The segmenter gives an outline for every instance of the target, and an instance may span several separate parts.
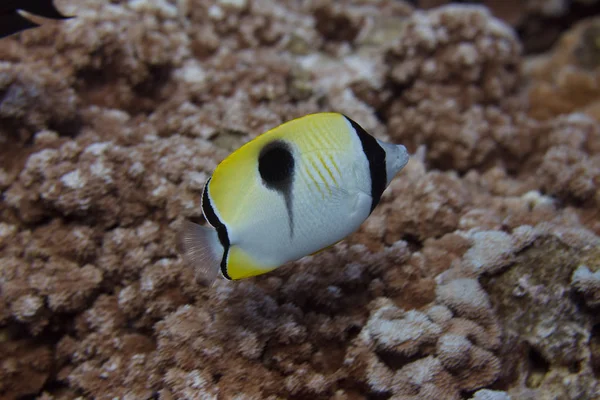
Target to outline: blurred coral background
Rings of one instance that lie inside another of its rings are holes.
[[[57,9],[76,18],[66,21],[43,20],[41,27],[0,40],[0,399],[231,399],[434,400],[600,399],[600,19],[590,17],[600,9],[598,0],[489,0],[477,5],[437,0],[402,1],[398,0],[56,0]],[[174,234],[183,218],[201,221],[200,194],[205,181],[218,162],[243,143],[286,120],[319,111],[342,111],[377,137],[406,145],[413,157],[384,194],[382,202],[359,231],[331,249],[256,278],[235,282],[219,281],[211,288],[199,287],[175,251]]]

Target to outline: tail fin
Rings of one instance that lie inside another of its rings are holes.
[[[62,19],[68,19],[72,17],[66,16],[61,13],[60,12],[53,3],[53,0],[36,0],[38,1],[21,2],[25,4],[16,8],[23,10],[46,18],[61,20]]]
[[[22,16],[15,10],[14,11],[0,14],[0,38],[2,38],[21,31],[32,28],[38,27],[39,25],[27,19]]]
[[[21,31],[40,26],[26,17],[26,15],[22,15],[19,10],[28,12],[35,15],[47,18],[59,20],[73,18],[70,16],[66,16],[59,12],[53,3],[53,0],[35,0],[31,1],[19,0],[2,0],[4,4],[0,4],[0,38],[2,38]]]
[[[210,286],[214,282],[218,275],[220,270],[220,264],[223,254],[224,249],[220,243],[217,232],[214,228],[210,228],[199,225],[185,219],[181,226],[177,236],[177,240],[178,250],[186,264],[194,268],[196,281],[204,285]]]

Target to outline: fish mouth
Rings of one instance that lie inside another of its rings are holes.
[[[407,150],[405,146],[401,145],[396,145],[397,150],[398,148],[397,155],[396,163],[397,167],[397,172],[401,170],[408,163],[409,159],[408,151]]]
[[[405,146],[398,144],[386,143],[380,141],[379,143],[385,151],[386,155],[386,166],[387,184],[389,184],[396,174],[408,163],[409,159],[408,151]]]

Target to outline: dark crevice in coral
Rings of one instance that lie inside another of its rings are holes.
[[[568,366],[568,371],[573,374],[577,374],[580,373],[583,367],[581,363],[573,363]]]
[[[403,235],[401,239],[407,243],[410,252],[412,253],[420,251],[423,247],[423,243],[419,238],[419,237],[415,235],[410,233],[407,233]]]
[[[90,67],[79,70],[76,75],[76,81],[75,88],[79,93],[83,92],[87,89],[102,87],[108,84],[113,79],[118,76],[116,67],[108,65],[106,65],[101,68],[94,68]]]
[[[134,318],[130,319],[126,321],[127,327],[125,331],[131,334],[138,334],[144,336],[153,340],[154,348],[147,350],[150,351],[156,348],[155,336],[154,338],[155,331],[153,327],[154,323],[150,324],[150,326],[137,326],[133,323],[139,322],[139,317]]]
[[[28,132],[24,127],[18,127],[19,123],[13,120],[9,120],[0,118],[0,138],[2,137],[4,132],[10,132],[6,137],[6,141],[0,139],[0,167],[12,174],[16,174],[22,170],[28,158],[36,149],[32,145],[33,139],[33,135]]]
[[[169,82],[173,66],[168,64],[151,66],[148,72],[148,76],[141,82],[130,86],[132,96],[116,96],[110,91],[116,85],[129,82],[118,66],[108,63],[101,68],[88,68],[80,70],[77,74],[77,80],[75,86],[76,91],[80,94],[84,104],[91,104],[111,108],[121,108],[132,115],[141,114],[147,114],[155,110],[156,104],[169,95],[160,93]]]
[[[570,1],[569,11],[562,16],[553,18],[549,17],[537,16],[529,18],[526,22],[517,27],[517,33],[523,41],[524,49],[525,54],[532,54],[544,52],[554,45],[562,33],[584,18],[600,14],[600,3],[596,2],[587,5],[580,2],[574,2]]]
[[[35,128],[26,126],[22,120],[13,118],[0,117],[0,126],[2,130],[0,133],[6,132],[7,137],[10,141],[10,143],[24,147],[31,146],[33,143],[33,131],[35,131]],[[7,144],[3,143],[2,150],[4,150],[6,145]]]
[[[50,378],[47,382],[41,389],[38,393],[45,393],[55,394],[59,393],[63,391],[72,390],[66,382],[61,382],[54,378]],[[18,400],[31,400],[40,399],[39,394],[24,396],[18,398]],[[83,392],[80,391],[77,393],[83,396]]]
[[[6,89],[0,89],[0,104],[4,101],[5,97],[9,90],[8,91],[8,86],[6,86]]]
[[[66,121],[50,121],[48,125],[49,129],[56,132],[62,136],[73,138],[77,136],[81,129],[83,125],[83,121],[80,115],[76,115],[73,119]]]
[[[456,163],[452,154],[447,153],[440,155],[436,160],[430,160],[431,165],[430,166],[431,169],[436,169],[444,172],[451,170],[456,170]]]
[[[26,325],[15,321],[13,321],[7,325],[2,327],[2,335],[8,340],[14,340],[29,339],[32,337]]]
[[[523,49],[525,55],[541,53],[550,49],[556,42],[562,33],[566,31],[582,19],[600,14],[600,3],[591,1],[589,5],[581,2],[568,1],[568,11],[559,16],[555,17],[532,14],[523,19],[515,28],[518,35],[523,44]],[[466,0],[454,0],[453,3],[476,4],[484,4],[486,1]],[[524,4],[522,7],[527,8]]]
[[[51,117],[47,120],[46,125],[40,124],[32,125],[20,118],[5,118],[0,117],[0,126],[1,128],[0,135],[4,132],[8,132],[9,138],[13,144],[21,146],[24,149],[29,149],[33,147],[34,143],[34,133],[46,128],[57,133],[62,137],[67,137],[71,138],[75,137],[83,125],[83,122],[78,114],[74,118],[63,120]]]
[[[223,374],[221,373],[213,373],[212,375],[213,381],[216,385],[220,381],[223,376]]]
[[[290,400],[325,400],[330,398],[329,395],[322,395],[316,396],[307,389],[306,388],[306,393],[302,393],[294,395],[291,395],[287,398]]]
[[[317,350],[323,353],[322,362],[312,364],[316,371],[325,375],[330,375],[343,368],[343,364],[347,349],[347,341],[343,342],[335,341],[319,341]]]
[[[6,328],[9,332],[8,334],[11,340],[25,341],[30,341],[28,347],[46,346],[54,352],[59,341],[70,331],[69,326],[71,326],[76,314],[73,313],[57,315],[51,317],[47,325],[42,331],[32,335],[26,325],[18,323],[12,323]],[[67,389],[68,385],[57,378],[59,371],[62,366],[54,355],[48,370],[48,378],[37,394],[21,396],[16,399],[21,400],[26,400],[39,398],[39,394],[44,392],[55,393],[62,389]]]
[[[595,376],[600,379],[600,323],[594,326],[591,332],[590,342],[591,362],[593,371]]]
[[[135,93],[141,97],[152,98],[156,98],[160,91],[169,81],[173,67],[170,65],[159,65],[150,67],[149,77],[142,82],[133,87]]]
[[[529,373],[526,380],[527,386],[533,388],[538,387],[544,377],[548,372],[550,368],[550,363],[545,359],[541,353],[534,348],[530,347],[527,354],[529,363]]]
[[[336,13],[329,7],[326,6],[317,8],[314,12],[316,23],[316,28],[325,39],[332,41],[340,42],[344,41],[351,42],[356,38],[361,28],[355,24],[345,15]]]
[[[596,311],[594,308],[588,306],[585,295],[582,291],[577,290],[573,287],[571,287],[571,291],[568,294],[568,298],[575,304],[576,304],[580,312],[589,314],[590,315],[594,315]],[[592,339],[590,337],[590,342]],[[593,336],[593,330],[592,333]]]
[[[388,400],[392,396],[392,392],[374,392],[367,384],[359,382],[349,379],[342,379],[337,382],[337,387],[333,390],[343,390],[346,394],[348,399],[355,399],[378,400]]]
[[[411,356],[406,356],[391,352],[392,351],[378,351],[377,354],[382,362],[388,367],[392,370],[398,370],[410,363],[418,360],[428,355],[428,352],[425,345],[422,350]],[[434,349],[430,349],[432,353]]]
[[[574,53],[580,65],[588,70],[592,71],[600,65],[600,49],[597,44],[598,38],[600,35],[600,23],[597,21],[585,29],[583,33],[580,41],[577,47],[575,48]]]
[[[386,400],[390,399],[392,395],[391,394],[383,393],[367,393],[366,398],[368,400]]]
[[[349,327],[346,332],[348,336],[348,340],[349,342],[351,341],[361,332],[362,328],[361,326],[355,325],[350,327]]]
[[[393,396],[391,394],[377,393],[368,393],[366,399],[369,400],[387,400]]]

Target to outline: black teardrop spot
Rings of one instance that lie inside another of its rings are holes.
[[[290,145],[282,140],[277,140],[266,145],[261,151],[258,162],[258,168],[263,182],[268,189],[276,191],[284,198],[289,220],[290,232],[290,237],[293,237],[294,233],[293,197],[292,192],[292,188],[294,173],[295,162]]]
[[[261,177],[267,186],[277,190],[284,190],[291,181],[294,171],[294,158],[292,152],[287,143],[280,141],[275,141],[266,145],[262,150],[259,156],[259,161],[258,166]]]

